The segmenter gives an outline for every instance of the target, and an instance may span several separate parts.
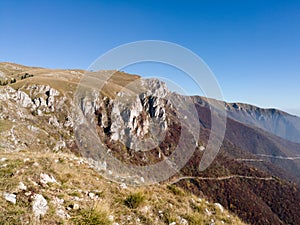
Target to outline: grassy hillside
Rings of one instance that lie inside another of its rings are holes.
[[[84,159],[65,153],[50,153],[30,151],[23,151],[16,153],[0,153],[0,190],[1,194],[0,203],[0,224],[104,224],[173,224],[201,224],[211,224],[213,220],[215,224],[232,224],[236,225],[243,224],[238,218],[212,202],[208,202],[203,198],[199,198],[173,185],[163,184],[137,188],[127,187],[123,184],[114,183],[104,179],[87,164]],[[40,194],[46,199],[48,208],[45,215],[35,216],[33,209],[33,198],[34,194]],[[14,204],[8,201],[3,197],[4,193],[16,194],[16,203]],[[46,182],[45,173],[53,180]],[[21,182],[25,187],[20,187]]]

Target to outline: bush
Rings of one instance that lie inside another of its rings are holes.
[[[167,186],[168,190],[170,190],[174,195],[183,196],[184,196],[184,191],[174,185],[169,185]]]
[[[101,210],[93,208],[88,208],[90,209],[81,209],[79,212],[79,214],[72,218],[72,220],[74,224],[87,225],[111,225],[112,223],[108,218],[108,214],[105,212]]]
[[[134,209],[140,206],[143,201],[144,203],[145,198],[142,193],[138,192],[139,193],[130,194],[124,201],[124,203],[128,208],[133,209]]]

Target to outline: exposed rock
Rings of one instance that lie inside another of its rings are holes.
[[[1,71],[0,72],[0,78],[6,78],[5,73]]]
[[[179,224],[182,225],[189,225],[188,221],[185,219],[180,217],[179,220]]]
[[[42,195],[38,194],[34,194],[33,196],[33,200],[32,209],[35,216],[38,220],[41,216],[43,216],[47,213],[48,209],[49,209],[48,204],[46,200]]]
[[[28,107],[32,105],[32,101],[31,99],[25,92],[18,90],[17,93],[16,100],[20,103],[22,107]]]
[[[56,215],[60,217],[62,219],[69,219],[70,217],[70,215],[69,214],[65,212],[64,205],[63,207],[64,200],[57,197],[54,197],[52,201],[51,202],[56,208]]]
[[[56,126],[54,127],[59,127],[60,125],[55,115],[54,115],[49,118],[49,122],[47,122],[51,125]]]
[[[55,147],[53,149],[54,151],[58,151],[66,147],[66,145],[65,141],[61,140],[59,141],[57,141]]]
[[[114,221],[114,216],[113,215],[109,215],[108,218],[111,222]]]
[[[150,212],[151,208],[150,206],[145,206],[141,208],[140,211],[144,214],[146,214]]]
[[[48,174],[42,173],[40,175],[40,183],[44,184],[51,183],[58,183],[54,177],[51,175],[50,177]]]
[[[205,147],[204,146],[200,146],[199,149],[200,151],[204,151],[205,149]]]
[[[65,124],[64,122],[64,127],[71,127],[71,128],[74,126],[74,122],[71,116],[67,116],[66,119]]]
[[[73,210],[79,210],[80,207],[79,204],[75,203],[73,205]]]
[[[22,182],[20,182],[18,186],[19,191],[20,190],[25,190],[23,191],[27,190],[27,189],[26,185]]]
[[[128,148],[140,151],[154,148],[164,135],[164,133],[167,128],[167,123],[165,110],[166,104],[165,100],[158,97],[151,96],[147,96],[148,91],[136,96],[127,96],[108,101],[108,104],[100,106],[97,112],[98,119],[98,123],[106,132],[110,132],[112,141],[119,141],[126,145]],[[92,110],[92,104],[84,103],[83,110],[86,115],[90,115]],[[111,124],[107,123],[111,120]],[[146,96],[144,99],[143,96]]]
[[[60,217],[62,219],[68,219],[72,217],[67,213],[66,214],[65,210],[62,208],[56,210],[56,215]]]
[[[120,186],[122,189],[127,189],[127,185],[125,183],[121,183]]]
[[[6,200],[14,204],[16,204],[16,197],[18,197],[14,194],[6,193],[6,191],[3,195],[3,196],[5,199]]]
[[[205,208],[205,212],[207,216],[211,216],[212,214],[211,210],[210,212],[207,208]]]
[[[224,207],[219,203],[214,203],[214,204],[221,212],[222,214],[224,211]]]

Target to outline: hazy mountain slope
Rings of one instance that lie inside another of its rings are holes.
[[[225,139],[244,150],[254,155],[248,158],[256,159],[256,165],[261,168],[263,168],[259,165],[265,162],[270,162],[274,167],[281,168],[282,172],[281,178],[291,180],[300,183],[299,176],[300,178],[300,159],[299,155],[300,149],[300,144],[295,143],[266,132],[261,129],[241,123],[232,119],[228,118],[226,128],[226,132]],[[203,127],[210,128],[210,112],[209,108],[203,106],[197,103],[196,104],[199,114],[200,123]],[[276,175],[280,175],[277,172]]]
[[[300,143],[300,117],[293,116],[279,110],[273,109],[263,109],[253,106],[245,104],[235,103],[228,103],[226,109],[227,107],[228,116],[233,119],[243,123],[257,127],[274,134],[285,139],[295,142]]]
[[[229,103],[223,102],[224,106],[227,112],[228,117],[241,123],[256,127],[273,134],[282,138],[293,142],[300,143],[300,118],[296,116],[291,115],[285,112],[275,109],[265,109],[261,108],[251,105],[240,103]],[[193,100],[202,106],[209,107],[208,102],[206,98],[195,96]]]

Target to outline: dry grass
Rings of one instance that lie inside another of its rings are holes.
[[[6,162],[1,162],[0,169],[0,192],[17,193],[17,204],[14,205],[0,198],[0,214],[3,215],[0,219],[0,224],[24,224],[27,222],[33,223],[34,219],[31,208],[31,199],[25,195],[25,191],[21,191],[16,188],[21,180],[27,187],[27,191],[41,194],[45,197],[49,204],[49,209],[46,215],[40,221],[41,224],[110,224],[109,215],[113,217],[115,222],[123,223],[131,225],[140,224],[168,224],[172,222],[179,223],[181,219],[185,219],[192,224],[208,224],[212,219],[219,225],[222,220],[226,224],[243,224],[238,218],[226,212],[222,213],[212,204],[198,198],[174,186],[160,185],[156,185],[145,187],[129,187],[125,189],[121,188],[119,184],[113,183],[104,179],[79,158],[69,154],[42,153],[36,152],[20,152],[12,154],[4,153],[0,154],[0,158],[7,158]],[[62,207],[70,217],[68,220],[60,218],[56,215],[57,206],[52,203],[54,198],[64,199]],[[45,185],[40,183],[40,173],[46,173],[52,176],[57,180],[58,184],[53,183],[49,183]],[[73,204],[77,204],[81,207],[76,210],[72,209]],[[210,211],[211,215],[205,213],[206,208]],[[5,168],[2,164],[6,164]],[[92,197],[89,193],[93,193]]]

